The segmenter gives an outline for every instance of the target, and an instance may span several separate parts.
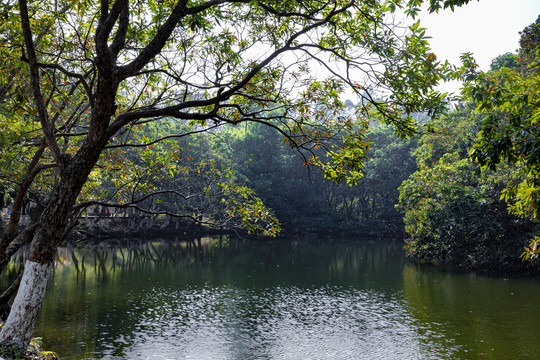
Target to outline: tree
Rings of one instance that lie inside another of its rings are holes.
[[[261,124],[248,124],[250,125],[235,128],[230,131],[220,133],[218,137],[221,145],[230,156],[234,164],[235,172],[245,179],[246,184],[256,192],[261,198],[275,213],[280,222],[285,233],[301,232],[312,228],[312,224],[320,220],[317,215],[325,210],[321,208],[322,198],[320,190],[314,183],[323,176],[313,171],[310,175],[306,170],[304,160],[298,158],[290,149],[289,145],[282,142],[283,137],[272,129]]]
[[[495,172],[486,169],[482,170],[468,158],[468,152],[482,123],[482,116],[474,113],[474,107],[469,104],[430,122],[431,131],[425,133],[421,139],[421,146],[414,152],[420,169],[406,179],[400,187],[399,208],[404,214],[405,229],[408,235],[405,248],[408,255],[421,261],[450,264],[467,269],[477,269],[500,273],[515,273],[533,270],[535,266],[521,262],[519,256],[534,228],[534,224],[526,219],[521,219],[508,213],[506,204],[500,197],[501,191],[516,172],[516,167],[508,164],[502,166]]]
[[[366,163],[365,176],[359,182],[359,186],[348,191],[350,196],[359,198],[359,203],[356,207],[358,220],[367,233],[375,233],[379,235],[396,234],[402,235],[403,231],[402,217],[395,208],[399,195],[398,189],[401,183],[409,177],[417,168],[412,153],[417,145],[417,139],[405,140],[400,139],[387,127],[379,127],[368,132],[369,139],[373,144],[368,155],[369,159]]]
[[[517,68],[518,66],[518,56],[512,53],[509,52],[502,55],[497,56],[495,59],[493,59],[490,65],[490,70],[492,71],[496,71],[504,67],[509,68]]]
[[[233,161],[235,171],[275,213],[286,234],[313,233],[335,236],[343,235],[356,236],[402,234],[402,219],[394,207],[398,197],[398,186],[417,169],[411,153],[416,146],[416,141],[400,139],[389,126],[380,126],[366,130],[366,137],[371,143],[362,176],[355,186],[328,181],[318,172],[307,173],[305,166],[290,150],[289,146],[282,143],[282,137],[270,128],[260,124],[249,124],[249,126],[237,127],[229,131],[216,134],[215,138],[220,145],[219,153],[223,153]]]
[[[464,65],[463,77],[466,81],[463,94],[476,103],[478,112],[484,115],[482,127],[477,140],[470,153],[471,157],[483,167],[494,170],[509,163],[516,164],[519,170],[508,184],[503,193],[512,213],[536,221],[540,220],[540,109],[538,105],[540,101],[540,15],[536,22],[527,27],[521,32],[520,47],[518,54],[517,67],[501,67],[486,73],[476,71],[476,66],[473,59],[467,55],[463,57]],[[540,252],[540,237],[534,237],[524,255],[525,258],[535,258]]]
[[[10,126],[14,134],[3,143],[3,150],[19,170],[12,173],[13,209],[0,244],[0,264],[6,264],[14,250],[26,243],[31,244],[22,280],[9,317],[0,332],[0,341],[6,344],[28,344],[43,295],[56,249],[64,237],[75,225],[78,212],[94,200],[82,196],[92,184],[96,168],[113,174],[122,171],[121,148],[145,148],[151,143],[126,137],[140,126],[152,122],[167,123],[177,119],[189,125],[186,131],[165,137],[183,137],[224,126],[250,122],[263,123],[281,133],[287,143],[301,154],[308,165],[322,170],[327,177],[354,183],[360,176],[367,142],[362,133],[351,131],[356,123],[378,118],[394,126],[397,132],[405,136],[415,133],[414,121],[408,114],[415,112],[438,113],[444,109],[444,95],[431,90],[447,73],[447,68],[431,53],[419,22],[407,27],[392,22],[390,15],[399,9],[412,18],[418,13],[421,0],[399,1],[279,1],[229,0],[140,2],[124,0],[92,2],[60,0],[36,3],[3,1],[0,10],[4,19],[2,26],[2,85],[22,96],[3,99],[1,116],[4,127]],[[344,106],[340,97],[346,88],[361,97],[363,105],[354,116],[336,116]],[[22,204],[28,196],[37,203],[30,225],[19,229]],[[460,5],[469,0],[431,0],[431,9]],[[385,95],[376,101],[366,90],[370,85]],[[315,148],[325,150],[326,160],[311,155]],[[315,71],[329,74],[327,79],[314,77]],[[21,59],[21,69],[14,67]]]
[[[122,143],[130,143],[132,147],[118,146],[109,146],[114,157],[103,163],[101,167],[93,170],[91,178],[92,186],[85,187],[78,198],[92,199],[91,203],[100,207],[120,208],[135,215],[154,217],[164,215],[179,218],[184,217],[198,222],[231,229],[238,228],[253,233],[274,236],[279,232],[280,227],[272,211],[265,207],[252,189],[242,185],[243,181],[238,181],[228,160],[216,150],[212,134],[205,133],[191,134],[189,138],[170,139],[171,134],[191,133],[188,127],[172,120],[165,124],[150,123],[137,130],[131,128],[130,135],[123,135]],[[136,146],[132,141],[142,142],[145,146]],[[141,220],[134,216],[133,221]]]

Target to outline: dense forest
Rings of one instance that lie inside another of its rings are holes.
[[[390,127],[372,124],[365,134],[371,143],[362,178],[353,186],[324,180],[324,175],[316,171],[309,172],[287,144],[281,144],[282,136],[271,129],[253,125],[214,135],[216,156],[227,160],[235,170],[235,178],[252,189],[275,214],[283,227],[282,234],[290,235],[307,234],[375,237],[405,236],[407,254],[423,262],[446,263],[469,269],[516,273],[536,271],[538,199],[538,158],[540,154],[538,139],[538,58],[534,55],[540,41],[540,18],[521,32],[520,48],[517,54],[507,53],[493,59],[490,70],[485,73],[478,72],[470,62],[465,79],[462,100],[453,105],[446,115],[431,119],[419,118],[419,136],[409,139],[399,138]],[[348,111],[354,111],[355,104],[348,100]],[[464,64],[472,59],[464,55]]]
[[[494,58],[489,72],[477,72],[473,58],[463,55],[463,96],[442,116],[431,118],[421,114],[415,115],[418,126],[415,137],[399,136],[392,127],[373,121],[363,129],[353,129],[363,133],[369,149],[362,165],[362,176],[352,184],[345,181],[328,181],[325,172],[311,165],[305,155],[292,149],[287,137],[268,124],[248,123],[226,129],[206,130],[180,138],[171,135],[191,131],[183,122],[174,120],[158,125],[152,123],[138,125],[120,134],[123,144],[144,143],[141,157],[139,144],[127,149],[111,147],[107,153],[107,168],[97,168],[80,196],[98,200],[92,204],[112,209],[127,198],[137,199],[129,209],[131,216],[159,216],[163,220],[163,215],[179,213],[192,224],[198,222],[223,230],[234,229],[262,235],[285,236],[405,237],[407,254],[424,262],[449,263],[469,269],[518,272],[535,268],[538,229],[536,225],[538,202],[537,165],[540,152],[536,139],[538,116],[535,102],[538,95],[538,60],[534,52],[540,42],[540,19],[523,30],[518,54],[507,53]],[[17,185],[4,178],[2,183],[4,207],[13,202],[13,188]],[[346,99],[341,110],[344,117],[354,113],[363,105]],[[13,171],[14,154],[6,149],[2,157],[4,172]],[[170,183],[181,184],[184,191],[180,202],[174,191],[169,191]],[[2,133],[5,143],[13,136],[7,127]],[[324,157],[324,153],[315,146],[314,154]],[[512,110],[514,119],[507,120]]]
[[[302,154],[291,150],[291,146],[277,129],[260,124],[248,124],[148,146],[146,161],[151,162],[145,183],[159,193],[163,182],[189,183],[194,194],[202,195],[178,204],[174,198],[159,196],[159,202],[167,207],[182,208],[183,213],[204,214],[204,218],[224,229],[250,224],[254,221],[265,225],[243,228],[259,234],[288,236],[405,237],[407,254],[423,262],[452,264],[463,268],[512,273],[536,272],[538,187],[537,176],[539,151],[538,136],[538,59],[532,55],[540,42],[540,19],[523,30],[518,54],[506,53],[494,59],[487,73],[476,71],[472,58],[464,54],[463,61],[470,68],[463,68],[465,82],[462,99],[451,106],[446,114],[431,119],[417,114],[417,136],[404,138],[396,134],[392,127],[374,122],[363,130],[369,145],[362,176],[353,184],[327,180],[323,172],[311,167]],[[105,198],[127,196],[116,189],[134,181],[124,173],[125,179],[107,178],[101,184],[115,184],[109,188],[100,185],[92,189]],[[145,126],[139,132],[143,138],[166,137],[178,130]],[[241,208],[239,199],[250,200],[258,209],[255,215]],[[358,105],[347,99],[342,112],[354,113]],[[158,155],[168,147],[175,147],[175,159]],[[171,178],[167,172],[172,168],[184,169]],[[146,209],[153,207],[156,198],[150,198]]]
[[[399,207],[404,214],[407,235],[406,248],[408,254],[423,261],[454,264],[464,268],[508,272],[536,271],[538,237],[539,163],[540,150],[539,125],[539,69],[540,15],[536,22],[526,27],[520,34],[520,42],[517,54],[507,53],[493,59],[489,72],[480,72],[468,54],[461,56],[465,65],[462,103],[455,105],[455,110],[430,122],[430,130],[424,133],[414,154],[419,168],[400,187]]]

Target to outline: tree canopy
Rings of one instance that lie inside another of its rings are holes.
[[[509,164],[502,165],[495,171],[482,169],[469,158],[468,153],[482,125],[483,116],[474,112],[474,104],[468,103],[442,117],[430,121],[430,131],[425,133],[420,140],[420,145],[414,152],[419,167],[399,188],[400,194],[398,207],[404,214],[405,229],[408,234],[405,247],[407,254],[422,262],[450,264],[463,269],[488,271],[495,273],[534,273],[537,265],[522,262],[520,256],[529,239],[536,230],[533,222],[508,213],[507,205],[501,197],[501,192],[519,169]]]
[[[492,170],[503,167],[508,163],[516,164],[519,170],[503,192],[512,213],[536,221],[540,220],[540,105],[540,16],[536,22],[527,27],[521,32],[520,47],[517,57],[517,66],[506,66],[496,67],[486,73],[476,71],[474,62],[467,54],[463,57],[465,68],[465,80],[464,95],[476,103],[478,112],[484,115],[482,127],[478,134],[478,138],[471,151],[471,157],[481,165]],[[535,236],[525,257],[536,256],[540,250],[537,246],[540,239]]]
[[[461,267],[503,272],[537,272],[540,239],[538,231],[540,189],[539,182],[539,96],[540,92],[539,69],[540,23],[539,19],[521,32],[520,48],[517,54],[507,53],[493,59],[489,72],[479,72],[471,54],[463,54],[464,67],[460,70],[464,83],[462,104],[456,104],[456,111],[430,121],[415,153],[419,169],[400,186],[399,207],[405,215],[406,232],[410,235],[405,244],[407,253],[423,261],[450,263]],[[520,262],[520,255],[531,262]]]

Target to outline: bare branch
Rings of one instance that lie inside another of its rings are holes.
[[[90,87],[85,78],[85,76],[68,70],[66,69],[62,66],[58,64],[52,64],[38,63],[39,68],[45,68],[58,70],[70,77],[76,78],[81,83],[85,89],[89,100],[92,101],[92,93]],[[25,60],[27,59],[22,59]]]
[[[119,82],[129,77],[138,72],[152,59],[161,52],[167,41],[180,20],[187,15],[187,10],[186,8],[187,0],[179,0],[166,22],[160,28],[155,36],[150,42],[132,62],[117,69],[116,74]]]
[[[21,20],[21,25],[23,32],[30,70],[30,77],[32,92],[45,138],[48,146],[58,164],[62,165],[62,158],[60,150],[54,136],[54,129],[49,119],[45,102],[41,92],[39,72],[39,65],[36,57],[28,13],[27,0],[19,0],[19,4]]]
[[[161,137],[150,142],[137,144],[125,144],[111,145],[105,146],[105,149],[121,148],[134,147],[146,147],[168,139],[177,139],[196,134],[201,133],[206,133],[211,130],[215,129],[221,126],[220,123],[212,126],[206,127],[200,130],[196,130],[188,132],[181,134],[170,135]]]
[[[112,45],[110,46],[110,50],[112,54],[113,58],[116,58],[121,50],[124,46],[128,28],[129,24],[129,1],[126,1],[120,13],[119,21],[119,25],[114,39]]]
[[[129,0],[116,0],[111,9],[108,13],[108,0],[101,0],[101,14],[95,37],[97,43],[106,44],[108,38],[118,18],[123,11],[127,4]]]

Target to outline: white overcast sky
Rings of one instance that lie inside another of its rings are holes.
[[[519,32],[528,25],[534,22],[540,13],[540,0],[472,0],[469,4],[456,8],[453,12],[448,9],[432,14],[422,16],[422,26],[427,28],[427,35],[431,36],[430,42],[431,46],[438,58],[442,60],[447,59],[452,63],[460,65],[459,56],[465,52],[472,52],[481,70],[488,70],[492,59],[501,54],[508,52],[515,52],[519,46]],[[454,84],[444,89],[447,91],[457,91],[458,85]]]

